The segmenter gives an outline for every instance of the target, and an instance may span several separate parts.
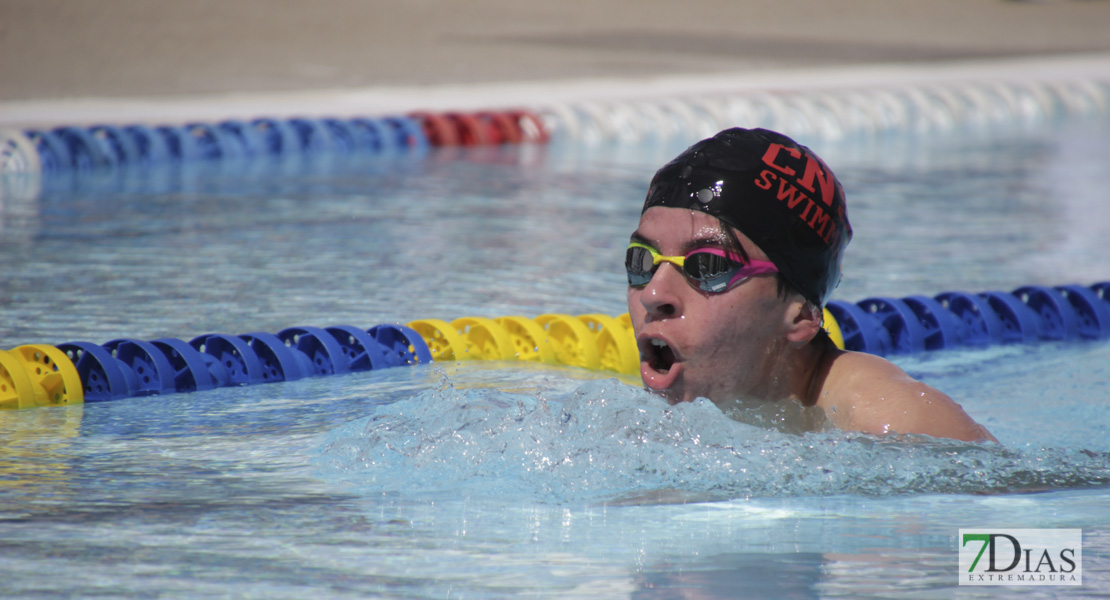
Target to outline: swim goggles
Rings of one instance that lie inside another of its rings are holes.
[[[705,292],[714,293],[723,293],[752,276],[779,272],[774,264],[767,261],[746,261],[736,253],[713,247],[696,248],[684,256],[667,256],[659,254],[655,249],[642,243],[633,241],[628,245],[626,256],[626,267],[629,285],[633,287],[641,287],[649,283],[661,263],[668,262],[680,268],[690,284]]]

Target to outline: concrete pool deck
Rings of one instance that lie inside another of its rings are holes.
[[[310,3],[291,0],[96,0],[0,0],[0,126],[26,126],[103,121],[173,121],[258,115],[382,114],[419,109],[492,108],[573,97],[669,94],[684,90],[823,86],[946,76],[977,78],[988,72],[1018,77],[1029,67],[1051,74],[1110,69],[1110,1],[932,0],[928,1],[848,0],[832,3],[817,0],[599,0],[538,3],[506,0],[322,0]]]

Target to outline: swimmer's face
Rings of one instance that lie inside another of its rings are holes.
[[[645,287],[628,287],[628,306],[641,358],[641,375],[645,386],[658,392],[673,402],[705,397],[721,405],[741,397],[758,396],[772,365],[783,350],[788,302],[778,294],[776,279],[773,275],[755,276],[719,295],[704,292],[689,284],[681,270],[669,263],[662,263]],[[678,208],[652,207],[643,213],[635,234],[664,255],[680,256],[698,247],[727,247],[727,238],[718,220],[705,213]],[[751,260],[768,260],[765,254],[745,235],[732,230]]]

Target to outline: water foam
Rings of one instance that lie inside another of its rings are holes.
[[[362,493],[447,498],[472,497],[532,500],[542,502],[599,502],[638,503],[840,494],[878,496],[924,493],[999,493],[1110,485],[1110,463],[1107,453],[1046,447],[1014,449],[991,443],[975,444],[917,436],[878,437],[836,430],[799,434],[731,419],[708,400],[670,406],[657,396],[614,379],[586,382],[571,390],[541,389],[536,393],[511,393],[486,387],[458,389],[443,372],[439,386],[375,409],[374,414],[341,426],[325,435],[317,461],[321,478]]]

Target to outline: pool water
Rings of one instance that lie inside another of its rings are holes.
[[[669,407],[624,376],[572,368],[507,362],[441,363],[298,381],[0,414],[0,565],[5,597],[654,598],[866,598],[1105,597],[1110,591],[1110,343],[1072,342],[937,352],[894,359],[908,371],[950,394],[1001,440],[999,446],[919,438],[885,439],[832,430],[802,435],[782,430],[774,414],[724,415],[708,402]],[[276,165],[219,165],[10,183],[0,205],[0,254],[4,265],[0,346],[278,330],[291,326],[372,325],[425,318],[625,312],[622,255],[652,172],[685,143],[628,147],[565,145],[435,153],[424,159],[289,162]],[[844,180],[856,236],[848,251],[839,299],[1090,283],[1110,279],[1104,263],[1110,247],[1109,171],[1110,123],[1095,119],[1040,128],[998,128],[987,133],[807,140]],[[957,587],[958,528],[1082,528],[1083,587]]]

